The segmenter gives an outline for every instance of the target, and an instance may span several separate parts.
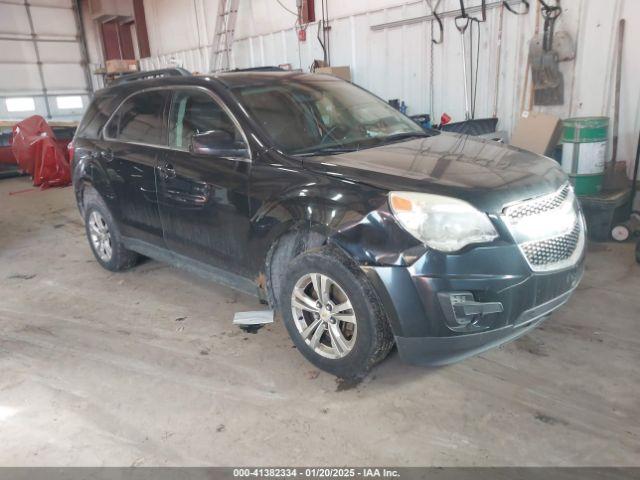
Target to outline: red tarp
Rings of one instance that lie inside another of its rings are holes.
[[[40,186],[44,188],[69,185],[71,181],[70,166],[66,153],[56,141],[53,131],[44,118],[38,115],[34,115],[16,124],[13,129],[12,150],[20,170],[32,176],[34,186]]]

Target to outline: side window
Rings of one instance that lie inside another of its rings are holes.
[[[192,90],[179,90],[174,93],[170,110],[169,127],[169,146],[187,151],[190,148],[193,136],[211,132],[217,132],[221,134],[220,138],[228,138],[228,142],[238,144],[244,144],[242,135],[224,109],[206,93]]]
[[[161,91],[150,91],[134,95],[123,103],[107,125],[105,133],[107,138],[126,141],[163,145],[162,135],[163,111],[167,92]]]

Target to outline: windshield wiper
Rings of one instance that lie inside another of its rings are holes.
[[[325,155],[344,153],[353,152],[359,150],[359,146],[353,147],[326,146],[328,147],[318,148],[307,152],[303,152],[293,155],[304,156],[311,156],[320,155],[327,154]]]
[[[426,132],[404,132],[402,133],[394,134],[384,137],[370,137],[365,144],[359,143],[354,146],[335,146],[337,145],[316,148],[312,150],[299,152],[293,154],[299,156],[305,156],[328,155],[358,151],[364,148],[370,148],[389,143],[396,142],[412,138],[423,138],[433,136]]]
[[[381,143],[390,143],[413,138],[422,138],[432,136],[426,132],[405,132],[403,133],[394,134],[384,137],[380,137]]]

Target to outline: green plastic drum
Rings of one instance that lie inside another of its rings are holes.
[[[569,175],[577,195],[593,195],[601,191],[604,174],[604,169],[608,143],[609,117],[579,117],[567,119],[563,122],[562,149],[562,167]]]

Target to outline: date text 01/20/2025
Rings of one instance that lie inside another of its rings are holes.
[[[305,478],[396,478],[400,476],[399,472],[395,469],[379,468],[310,468],[241,468],[233,470],[233,477],[238,478],[248,477],[259,478],[294,478],[298,477]]]

